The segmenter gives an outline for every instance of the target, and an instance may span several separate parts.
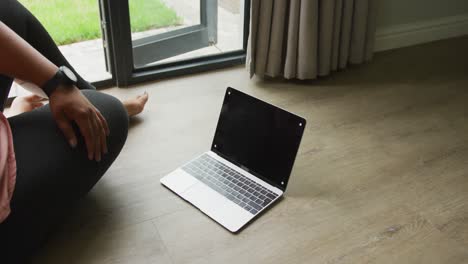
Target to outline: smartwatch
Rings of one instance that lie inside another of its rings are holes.
[[[60,66],[56,74],[42,86],[42,88],[45,93],[48,97],[60,86],[69,87],[76,84],[77,82],[77,78],[75,74],[69,68],[65,66]]]

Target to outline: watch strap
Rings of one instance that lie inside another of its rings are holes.
[[[45,92],[48,97],[60,86],[62,85],[67,86],[71,85],[76,84],[76,81],[67,76],[67,74],[63,71],[67,70],[71,71],[70,70],[64,66],[60,66],[55,75],[42,86],[43,91]]]
[[[42,88],[45,93],[48,97],[54,92],[61,83],[63,78],[62,79],[62,74],[61,70],[58,70],[56,74],[43,85]]]

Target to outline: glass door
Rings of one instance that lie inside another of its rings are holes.
[[[104,36],[107,40],[106,50],[108,58],[107,63],[112,72],[117,85],[124,86],[147,80],[168,76],[189,73],[243,63],[245,59],[247,41],[249,14],[249,1],[241,0],[125,0],[120,1],[110,0],[100,0],[103,18],[103,24],[106,32]]]
[[[179,4],[175,3],[180,11],[184,12],[185,18],[177,14],[175,10],[168,7],[164,8],[166,12],[161,15],[171,16],[172,12],[176,16],[175,23],[166,27],[144,32],[134,32],[134,28],[137,28],[138,19],[142,15],[135,9],[130,9],[130,18],[132,33],[133,59],[135,68],[141,68],[146,65],[185,53],[215,44],[217,40],[217,0],[201,0],[197,1],[186,1]],[[158,0],[147,0],[149,2]]]

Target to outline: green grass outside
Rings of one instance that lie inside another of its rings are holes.
[[[62,45],[87,40],[101,38],[101,33],[98,0],[18,0],[25,6],[38,18],[58,45]],[[181,20],[174,11],[159,0],[129,0],[130,15],[132,32],[137,32],[174,25],[180,24]]]

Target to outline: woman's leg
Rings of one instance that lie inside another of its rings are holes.
[[[95,90],[95,87],[83,79],[69,63],[60,51],[51,37],[39,21],[21,4],[15,0],[0,0],[0,20],[13,30],[44,56],[57,66],[66,66],[74,71],[78,78],[77,88],[82,89],[90,89]]]
[[[77,129],[76,132],[79,138],[79,143],[76,149],[71,149],[61,132],[57,127],[48,106],[43,107],[30,112],[24,113],[9,119],[12,130],[17,163],[17,177],[15,190],[11,203],[11,214],[4,223],[0,224],[0,258],[2,264],[6,255],[11,263],[21,263],[18,256],[28,256],[42,244],[54,227],[63,220],[61,216],[92,188],[103,175],[121,151],[126,139],[128,130],[128,115],[120,101],[113,97],[99,92],[85,90],[84,94],[101,112],[108,122],[110,133],[108,140],[109,153],[103,156],[100,162],[87,160],[86,147]]]

